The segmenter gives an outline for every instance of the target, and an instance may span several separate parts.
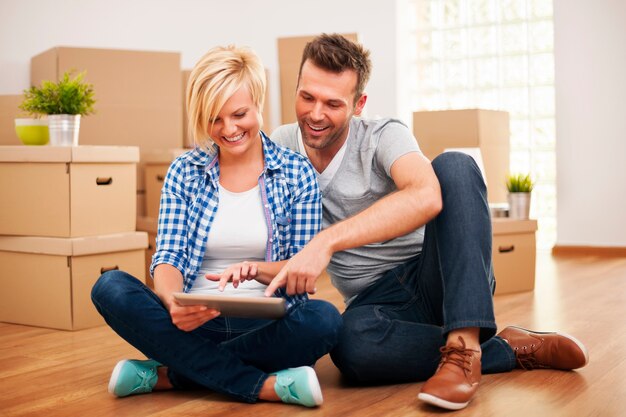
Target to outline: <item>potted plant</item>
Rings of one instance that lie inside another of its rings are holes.
[[[73,76],[71,72],[65,72],[63,76],[58,82],[43,81],[40,87],[34,86],[24,90],[24,99],[20,107],[24,111],[36,115],[48,115],[48,120],[50,141],[51,145],[70,146],[78,146],[78,137],[81,115],[85,116],[93,113],[95,101],[93,85],[84,81],[85,71]]]
[[[506,186],[508,191],[509,217],[517,219],[528,219],[529,217],[531,197],[531,193],[534,187],[534,183],[529,174],[510,174],[506,176]]]

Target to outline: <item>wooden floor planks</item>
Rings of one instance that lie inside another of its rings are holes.
[[[107,394],[107,385],[111,370],[119,359],[142,356],[106,327],[70,332],[0,323],[0,416],[211,416],[226,415],[233,417],[253,415],[257,417],[306,416],[339,416],[344,417],[440,415],[441,411],[419,403],[416,399],[421,383],[366,387],[356,387],[345,385],[327,355],[316,366],[326,400],[322,407],[312,410],[281,404],[261,403],[253,405],[237,403],[225,397],[206,391],[168,392],[118,399]],[[604,258],[593,256],[554,257],[539,253],[535,292],[499,296],[494,300],[499,327],[512,323],[540,330],[559,329],[575,335],[587,344],[591,357],[591,364],[578,372],[538,371],[526,372],[517,370],[510,373],[484,376],[478,395],[467,409],[453,413],[457,416],[626,416],[626,382],[622,372],[626,372],[626,258]],[[318,297],[329,299],[341,308],[340,297],[327,281],[319,284]]]

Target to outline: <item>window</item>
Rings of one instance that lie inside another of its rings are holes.
[[[551,248],[556,239],[556,177],[553,38],[552,0],[411,0],[414,18],[411,22],[413,45],[417,44],[417,48],[412,50],[412,80],[410,101],[413,111],[476,108],[503,110],[510,112],[511,128],[511,172],[530,172],[536,183],[531,209],[531,216],[538,219],[540,225],[537,235],[538,248]]]

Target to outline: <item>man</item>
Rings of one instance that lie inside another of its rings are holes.
[[[303,53],[296,95],[297,124],[281,126],[271,138],[308,156],[317,172],[323,197],[323,230],[286,264],[267,289],[267,295],[282,285],[291,294],[315,291],[316,278],[327,268],[333,283],[345,298],[344,325],[338,346],[331,352],[331,358],[345,376],[357,382],[378,383],[427,380],[418,396],[423,401],[447,409],[462,409],[468,404],[476,391],[482,373],[505,372],[518,366],[572,369],[584,366],[589,361],[585,347],[574,338],[553,333],[538,333],[515,327],[508,327],[497,336],[491,296],[495,287],[491,258],[491,226],[484,182],[477,166],[470,157],[459,153],[444,153],[431,163],[420,151],[415,138],[401,122],[392,119],[368,120],[358,118],[367,100],[364,89],[369,77],[371,64],[368,51],[339,35],[321,35],[308,44]]]

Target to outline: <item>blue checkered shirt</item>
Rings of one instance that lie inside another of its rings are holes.
[[[216,213],[219,201],[218,184],[220,174],[216,145],[208,152],[198,148],[189,151],[175,159],[168,170],[161,193],[156,252],[153,256],[150,271],[151,275],[158,264],[169,264],[177,268],[183,275],[183,291],[188,292],[200,270],[207,243],[208,233]],[[309,161],[301,155],[274,143],[262,133],[264,160],[264,170],[259,178],[259,182],[268,230],[268,238],[265,261],[279,261],[288,259],[298,253],[311,238],[320,230],[322,217],[321,198],[315,172]],[[284,289],[279,289],[275,294],[286,299],[288,308],[294,304],[307,299],[306,293],[292,297],[286,295]]]

